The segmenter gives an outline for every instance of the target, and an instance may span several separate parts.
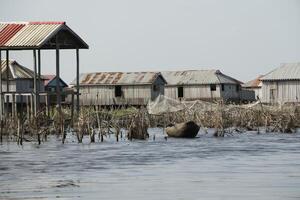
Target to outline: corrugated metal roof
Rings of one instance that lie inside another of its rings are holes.
[[[39,48],[43,47],[43,44],[47,42],[54,34],[61,30],[70,31],[68,32],[77,38],[80,43],[80,48],[89,48],[80,37],[73,32],[70,28],[66,26],[65,22],[0,22],[0,47],[9,49],[10,48]]]
[[[44,85],[45,86],[51,86],[55,85],[56,87],[56,75],[43,75],[44,80],[45,78]],[[59,83],[61,87],[68,87],[68,86],[60,77],[60,79]]]
[[[165,78],[169,86],[170,85],[188,85],[209,84],[240,84],[241,82],[233,78],[223,74],[218,70],[189,70],[185,71],[166,71],[162,72],[163,77]]]
[[[264,76],[262,75],[258,76],[256,79],[249,81],[242,85],[242,87],[249,88],[254,88],[261,87],[261,81],[260,79]]]
[[[9,66],[10,74],[10,78],[15,79],[33,79],[34,77],[34,72],[31,70],[21,65],[14,60],[9,60]],[[6,60],[1,60],[1,71],[3,75],[2,76],[3,79],[6,79],[6,75],[4,77],[4,74],[6,74],[6,64]],[[43,77],[40,78],[43,79]]]
[[[79,81],[80,85],[137,85],[152,84],[161,74],[157,72],[99,72],[95,73],[90,73],[80,74],[80,76]],[[75,85],[77,80],[73,80],[71,84],[71,85]]]
[[[262,77],[261,80],[300,80],[300,63],[287,63],[285,64],[281,64],[281,66]]]

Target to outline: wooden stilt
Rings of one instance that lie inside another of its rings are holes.
[[[33,103],[34,109],[34,114],[35,118],[37,114],[37,104],[38,100],[37,97],[38,99],[37,94],[38,96],[37,91],[37,69],[36,54],[36,50],[33,50],[33,55],[34,71],[34,89],[33,93],[34,97],[34,105]]]
[[[71,98],[71,123],[73,127],[74,117],[74,94],[72,91]]]
[[[12,103],[11,110],[13,119],[16,115],[14,114],[16,114],[15,111],[16,108],[15,107],[16,103],[15,105],[15,94],[11,94],[12,99]]]
[[[80,110],[80,108],[79,101],[80,103],[79,96],[80,92],[79,85],[79,50],[77,47],[76,52],[76,97],[77,95],[76,102],[76,110],[78,114]]]
[[[41,83],[41,53],[39,48],[38,53],[38,61],[37,76],[37,81],[38,79],[37,84],[37,110],[40,111],[40,98],[41,100],[40,96],[41,88],[40,89]]]
[[[32,93],[30,96],[30,109],[31,117],[30,117],[31,119],[34,115],[34,97]]]
[[[49,103],[49,97],[48,92],[45,97],[45,98],[46,112],[48,117],[50,117],[50,111],[49,108],[50,110]]]
[[[6,92],[9,92],[9,50],[6,50]],[[7,94],[6,99],[6,113],[8,116],[9,106],[9,97]]]
[[[30,96],[26,96],[26,109],[27,119],[30,119]]]
[[[59,82],[60,76],[60,55],[58,42],[58,38],[56,38],[56,89],[57,105],[59,110],[61,110],[61,94]]]
[[[2,81],[2,52],[0,49],[0,70],[1,68],[0,75],[0,120],[2,123],[3,115],[3,108],[2,99],[3,101],[2,96],[2,84],[3,86]],[[2,134],[2,132],[0,133]],[[1,136],[2,139],[2,135]]]

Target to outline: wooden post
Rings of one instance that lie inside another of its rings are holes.
[[[37,73],[38,77],[36,78],[38,79],[37,84],[37,109],[39,112],[40,108],[40,95],[41,87],[40,89],[41,83],[41,53],[39,48],[38,50],[38,61],[37,66],[38,64]]]
[[[30,119],[30,96],[27,95],[26,98],[26,109],[27,119]]]
[[[60,76],[60,59],[59,48],[58,39],[56,36],[56,91],[57,105],[60,112],[61,108],[61,94],[59,82]]]
[[[74,120],[74,94],[72,91],[71,98],[71,124],[73,128],[74,122],[73,124]]]
[[[49,101],[48,96],[49,96],[47,92],[45,98],[46,112],[47,116],[50,117],[49,105]]]
[[[13,93],[11,94],[12,100],[12,107],[11,105],[12,117],[14,118],[16,116],[15,113],[16,108],[15,107],[15,94]]]
[[[33,94],[31,94],[30,97],[30,107],[31,113],[30,111],[31,114],[31,118],[33,116],[34,112],[34,105],[33,98]]]
[[[79,102],[80,104],[79,97],[79,50],[77,47],[76,52],[76,97],[77,95],[76,102],[76,110],[78,114],[80,110],[80,107]]]
[[[3,111],[2,96],[2,52],[0,49],[0,120],[2,123],[3,115]]]
[[[36,118],[37,112],[37,79],[36,81],[37,75],[37,69],[36,54],[36,50],[33,50],[33,54],[34,70],[34,92],[33,90],[34,98],[34,115]]]
[[[6,91],[8,94],[9,90],[9,50],[6,50]],[[6,99],[6,114],[8,114],[9,108],[9,97],[7,94]]]

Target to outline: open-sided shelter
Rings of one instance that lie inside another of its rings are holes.
[[[65,22],[0,22],[0,60],[2,57],[2,53],[5,52],[6,54],[7,67],[9,64],[9,52],[23,50],[28,50],[33,52],[34,89],[33,91],[34,99],[34,113],[36,114],[39,107],[39,89],[37,86],[40,81],[41,69],[42,64],[41,59],[41,50],[56,50],[56,77],[58,81],[60,77],[60,49],[76,49],[76,65],[77,89],[76,93],[77,99],[77,110],[79,110],[79,49],[88,49],[88,45],[71,29],[67,26]],[[3,112],[2,105],[3,95],[11,93],[9,89],[9,77],[7,77],[8,82],[7,91],[3,92],[0,86],[0,93],[1,97],[0,100],[1,118]],[[57,100],[57,104],[60,109],[61,103],[61,92],[58,86],[56,90]],[[2,75],[0,75],[0,85],[2,85]]]

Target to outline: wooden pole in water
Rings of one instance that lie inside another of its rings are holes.
[[[34,113],[34,107],[33,103],[34,105],[33,98],[33,94],[31,94],[30,97],[30,107],[31,113],[30,111],[31,115],[30,116],[32,117]]]
[[[0,71],[1,69],[0,74],[0,121],[2,121],[3,117],[3,113],[2,98],[2,52],[0,49]]]
[[[30,97],[28,94],[26,97],[26,105],[27,119],[30,119]]]
[[[3,136],[2,133],[3,117],[3,111],[2,96],[2,52],[0,49],[0,143],[2,143]]]
[[[40,89],[41,85],[41,52],[39,48],[38,51],[38,55],[37,57],[38,61],[37,66],[38,64],[37,69],[37,76],[38,74],[37,81],[38,79],[37,84],[37,109],[39,112],[40,108],[40,95],[41,87]]]
[[[46,113],[48,117],[50,117],[49,112],[50,114],[49,109],[49,103],[48,98],[48,94],[47,92],[44,98],[45,98],[45,99]]]
[[[72,92],[71,95],[71,124],[73,128],[74,122],[74,92]]]
[[[11,106],[12,112],[12,116],[14,119],[16,115],[16,111],[15,113],[16,109],[15,99],[16,101],[15,96],[15,94],[13,93],[11,94],[12,100],[12,108]]]
[[[56,89],[57,105],[60,113],[61,109],[61,93],[59,85],[60,73],[60,54],[59,50],[58,37],[56,37]]]
[[[77,95],[76,102],[76,108],[77,114],[78,114],[80,110],[79,101],[80,103],[79,98],[79,91],[80,93],[79,89],[80,91],[79,86],[79,50],[77,47],[76,52],[76,97]]]
[[[62,139],[62,143],[64,144],[66,136],[63,129],[64,125],[63,126],[64,120],[62,118],[61,101],[61,93],[59,81],[60,79],[60,60],[59,43],[58,36],[56,36],[56,87],[57,105],[58,111],[59,121],[61,128]]]
[[[9,50],[6,50],[6,91],[8,94],[9,90]],[[7,94],[6,99],[6,114],[8,114],[9,108],[9,97]]]
[[[34,115],[36,118],[37,114],[37,100],[38,102],[37,97],[37,79],[36,81],[37,75],[37,69],[36,54],[36,50],[33,50],[33,54],[34,70],[34,93],[33,91],[34,97]]]

